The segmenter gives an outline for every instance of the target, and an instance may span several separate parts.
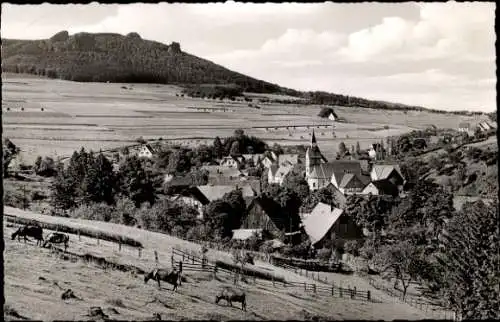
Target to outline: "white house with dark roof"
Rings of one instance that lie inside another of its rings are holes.
[[[141,158],[146,158],[151,159],[154,155],[156,152],[156,150],[149,144],[144,144],[139,148],[138,157]]]
[[[366,187],[366,191],[364,193],[372,192],[372,194],[375,194],[374,189],[376,189],[378,194],[389,194],[394,195],[394,189],[401,193],[403,189],[405,183],[405,179],[400,169],[399,165],[387,164],[375,164],[372,168],[370,175],[371,181],[375,184],[370,187]]]

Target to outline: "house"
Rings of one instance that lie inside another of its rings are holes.
[[[332,110],[328,115],[328,119],[334,121],[338,120],[338,117],[336,113]]]
[[[297,154],[282,154],[278,156],[278,164],[281,166],[288,165],[292,165],[292,166],[299,163],[299,155]]]
[[[167,188],[168,186],[167,193],[169,195],[176,195],[189,188],[196,185],[196,184],[192,177],[188,175],[184,176],[173,176],[169,174],[167,174],[164,178],[164,183]]]
[[[491,131],[496,129],[496,126],[490,122],[485,121],[481,121],[483,122],[478,123],[478,127],[481,132],[486,132]]]
[[[397,186],[385,180],[381,180],[383,181],[377,181],[371,182],[362,190],[361,194],[366,195],[372,194],[373,195],[389,195],[394,196],[394,197],[399,195],[399,190]]]
[[[332,195],[335,202],[341,209],[345,208],[347,201],[347,197],[336,187],[330,182],[324,189],[328,189]]]
[[[370,176],[372,182],[380,182],[375,184],[375,188],[379,191],[381,191],[385,194],[394,188],[390,188],[390,185],[394,185],[401,194],[405,181],[404,177],[398,165],[384,164],[378,164],[373,166]],[[373,187],[365,187],[369,190],[366,191],[373,191]]]
[[[141,158],[146,158],[151,159],[154,155],[156,152],[156,150],[149,144],[143,144],[140,148],[138,153],[138,157]]]
[[[356,239],[362,237],[362,232],[360,228],[355,225],[354,221],[345,214],[343,210],[320,202],[303,221],[303,227],[310,240],[314,248],[321,248],[325,246],[326,242],[333,239],[342,240]]]
[[[233,234],[232,239],[237,240],[241,240],[245,241],[251,238],[252,236],[257,235],[257,239],[262,239],[262,229],[234,229],[236,230],[232,230]]]
[[[212,185],[202,185],[200,186],[192,186],[181,191],[170,199],[174,201],[181,201],[196,208],[200,214],[198,218],[202,218],[203,214],[203,206],[204,206],[215,200],[220,199],[227,193],[231,192],[238,188],[241,188],[243,197],[248,206],[257,194],[250,185],[234,186],[229,185],[225,186],[219,185],[220,186]]]
[[[458,131],[461,132],[466,133],[469,137],[474,136],[474,130],[470,123],[463,122],[465,123],[460,123],[458,127]]]
[[[220,167],[221,166],[232,168],[238,168],[238,167],[241,163],[242,157],[230,156],[225,156],[227,157],[223,157],[220,163]]]
[[[269,168],[268,173],[268,183],[271,184],[277,184],[282,185],[284,179],[287,174],[293,169],[293,165],[283,165],[281,166],[273,165]]]
[[[279,204],[278,204],[271,199],[262,197],[257,197],[251,202],[247,208],[247,213],[242,222],[240,229],[261,229],[267,233],[273,238],[282,240],[284,237],[284,232],[293,230],[293,227],[290,227],[290,223],[283,219],[281,215],[282,210]]]

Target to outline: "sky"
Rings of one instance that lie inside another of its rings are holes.
[[[311,4],[299,3],[268,3],[262,4],[228,2],[199,4],[140,4],[106,5],[95,3],[83,5],[14,5],[2,3],[1,38],[30,39],[45,39],[64,29],[71,34],[79,32],[110,32],[124,34],[135,31],[143,38],[168,44],[174,41],[179,42],[183,51],[209,60],[235,71],[260,79],[298,90],[317,90],[445,110],[465,110],[491,112],[496,110],[495,2],[437,3],[408,2],[398,3],[339,3],[327,2]]]

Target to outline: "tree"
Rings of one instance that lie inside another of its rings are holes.
[[[38,175],[49,177],[53,176],[57,173],[55,161],[50,157],[46,157],[42,159],[40,155],[35,162],[34,172]]]
[[[356,143],[356,150],[355,150],[357,155],[360,155],[361,151],[360,144],[358,140]]]
[[[8,176],[8,168],[11,161],[19,154],[20,150],[14,143],[7,138],[6,137],[3,141],[3,173],[4,177]]]
[[[300,172],[296,171],[290,171],[285,177],[283,181],[283,187],[292,191],[296,193],[301,200],[303,200],[308,197],[309,193],[310,193],[308,184],[304,177]]]
[[[232,156],[236,156],[241,154],[240,149],[240,145],[238,141],[234,141],[231,145],[230,151],[230,155]]]
[[[443,246],[441,252],[438,256],[438,267],[442,273],[440,278],[441,292],[448,306],[454,309],[464,319],[494,319],[500,316],[500,307],[497,302],[500,297],[500,276],[497,271],[500,264],[498,216],[496,205],[487,205],[481,201],[465,205],[463,210],[449,222],[446,228],[446,233],[442,235]]]
[[[213,147],[213,151],[216,158],[221,159],[223,156],[224,152],[224,148],[222,143],[219,137],[217,136],[214,140]]]
[[[153,181],[149,174],[145,170],[141,162],[136,156],[126,158],[124,163],[120,168],[119,176],[120,180],[120,189],[123,194],[128,197],[134,202],[136,207],[138,207],[144,202],[149,202],[150,204],[154,204],[156,197]]]
[[[189,171],[191,167],[191,160],[187,155],[187,151],[184,149],[179,149],[177,150],[176,150],[170,155],[167,169],[167,173],[172,174],[183,174]]]
[[[403,301],[406,295],[407,290],[411,282],[417,279],[421,270],[424,265],[418,248],[407,241],[402,242],[390,245],[384,245],[375,256],[374,261],[378,266],[382,267],[382,273],[394,274],[397,281],[401,282],[403,289]]]
[[[338,146],[339,151],[338,151],[340,155],[340,157],[342,157],[346,154],[347,150],[346,146],[344,142],[340,142],[339,147]]]
[[[61,209],[65,210],[73,208],[77,205],[77,198],[76,183],[72,181],[74,179],[70,176],[69,176],[67,171],[63,171],[62,167],[58,170],[58,174],[54,180],[51,186],[52,195],[51,202],[52,206],[57,209]]]
[[[116,181],[113,171],[113,167],[110,161],[101,153],[92,161],[92,162],[89,166],[87,173],[82,183],[82,193],[83,201],[87,203],[93,202],[96,203],[104,202],[109,205],[114,204],[114,197],[116,189],[115,181]]]

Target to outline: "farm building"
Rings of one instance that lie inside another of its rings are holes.
[[[146,158],[151,159],[154,155],[156,152],[156,150],[149,144],[144,144],[139,148],[138,157],[141,158]]]
[[[479,123],[478,122],[478,127],[481,132],[486,132],[491,131],[496,129],[496,126],[491,122],[483,121]]]
[[[279,204],[270,199],[258,197],[251,202],[247,208],[247,213],[242,223],[241,229],[261,229],[270,234],[272,238],[283,239],[285,231],[290,231],[290,223],[286,222],[281,216],[282,210]]]
[[[370,176],[372,181],[377,181],[386,180],[399,187],[403,187],[405,180],[400,168],[399,165],[385,164],[377,164],[373,166]]]
[[[165,174],[164,182],[168,188],[167,194],[172,195],[178,194],[186,189],[191,187],[195,185],[196,184],[192,177],[190,176],[173,176],[169,174],[167,174],[166,176]]]
[[[312,244],[316,248],[321,248],[325,247],[329,240],[340,239],[344,240],[355,239],[362,237],[362,230],[354,224],[353,220],[346,215],[343,210],[323,203],[318,203],[318,204],[307,217],[303,220],[303,227],[305,232],[308,236]]]
[[[282,185],[284,179],[287,174],[293,169],[293,165],[285,165],[281,166],[273,165],[269,168],[268,173],[268,183],[271,184],[277,184]]]

